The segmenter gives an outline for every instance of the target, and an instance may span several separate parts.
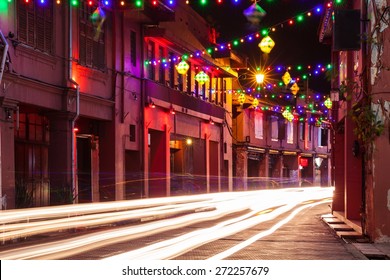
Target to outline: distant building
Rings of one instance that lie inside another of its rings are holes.
[[[237,93],[233,95],[234,168],[233,169],[236,189],[256,189],[262,187],[304,186],[330,186],[330,173],[331,169],[330,152],[330,137],[329,128],[319,119],[325,119],[324,110],[309,110],[307,105],[315,103],[322,107],[324,103],[325,94],[315,93],[302,84],[299,94],[294,95],[288,88],[264,88],[260,91],[245,95],[242,99],[243,93]],[[289,109],[292,116],[290,120],[283,116],[283,112]]]

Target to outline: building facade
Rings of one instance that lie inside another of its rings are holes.
[[[0,104],[1,108],[0,139],[0,184],[1,196],[8,204],[2,208],[32,207],[77,202],[91,202],[233,190],[232,169],[232,139],[229,133],[233,121],[225,116],[232,109],[232,97],[228,93],[237,74],[231,67],[245,65],[245,60],[230,52],[213,54],[207,50],[215,45],[215,33],[201,17],[185,4],[180,4],[173,9],[157,0],[157,6],[147,2],[137,7],[126,1],[111,7],[88,1],[81,1],[75,6],[66,2],[10,1],[1,12],[0,22],[2,55]],[[184,74],[178,74],[176,67],[181,60],[185,60],[190,69]],[[195,79],[199,71],[207,74],[207,80]]]
[[[321,121],[328,118],[329,111],[325,108],[325,110],[309,110],[309,104],[315,104],[323,108],[326,95],[315,92],[302,86],[301,92],[294,95],[290,90],[274,88],[269,90],[265,87],[266,92],[247,95],[242,99],[242,93],[233,95],[234,171],[236,189],[254,189],[264,187],[309,186],[330,186],[330,176],[331,166],[330,155],[331,149],[329,128]],[[284,111],[290,111],[292,116],[290,120],[283,116]],[[276,101],[272,101],[271,95],[281,97]]]
[[[355,0],[341,6],[333,5],[328,5],[322,24],[320,32],[320,41],[331,44],[334,69],[332,80],[333,111],[334,121],[332,132],[332,155],[334,166],[333,177],[335,189],[332,211],[347,223],[375,242],[390,242],[390,190],[388,184],[389,159],[387,155],[390,153],[389,136],[389,95],[388,88],[389,74],[386,66],[390,60],[388,53],[390,46],[386,40],[390,35],[387,19],[389,15],[388,10],[389,1],[365,1]]]

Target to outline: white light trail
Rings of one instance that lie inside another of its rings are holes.
[[[17,226],[2,233],[3,234],[18,230],[44,231],[45,226],[51,229],[60,226],[76,227],[80,225],[89,225],[119,221],[142,217],[151,221],[129,225],[129,226],[111,229],[95,233],[88,233],[84,235],[63,240],[0,252],[0,259],[59,259],[90,250],[120,242],[135,239],[189,226],[193,224],[218,219],[230,214],[245,211],[240,216],[226,220],[212,227],[190,232],[176,238],[169,239],[129,252],[135,256],[150,259],[171,258],[184,252],[227,235],[233,234],[284,213],[299,203],[313,199],[321,199],[325,197],[331,197],[332,188],[313,188],[298,188],[209,194],[190,197],[161,198],[150,201],[146,200],[111,203],[109,208],[104,202],[102,208],[97,205],[88,205],[84,207],[69,207],[88,215],[73,217],[66,219],[51,219],[47,221],[33,222],[34,226]],[[112,209],[113,213],[101,213],[102,209]],[[273,211],[259,215],[259,212],[272,208]],[[36,210],[33,214],[37,217],[45,214]],[[55,208],[64,212],[69,211],[68,207]],[[118,255],[111,258],[129,258],[124,255]],[[99,213],[93,214],[92,207]],[[185,214],[179,211],[192,211]],[[163,219],[165,214],[170,219]],[[20,213],[23,217],[27,213]],[[205,212],[197,212],[205,209]],[[176,217],[180,212],[182,215]]]

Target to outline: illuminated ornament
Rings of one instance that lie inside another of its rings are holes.
[[[291,79],[291,77],[288,71],[287,70],[283,76],[282,75],[282,80],[286,86],[290,83]]]
[[[290,89],[293,94],[296,95],[299,90],[300,89],[296,83],[294,83]]]
[[[274,46],[275,46],[275,42],[268,36],[265,36],[258,45],[262,52],[266,53],[266,54],[270,53]]]
[[[187,64],[184,60],[180,62],[176,67],[177,72],[182,75],[186,74],[189,69],[189,67],[188,62]]]
[[[286,119],[290,122],[292,121],[294,117],[292,113],[287,110],[285,110],[282,114],[285,119]]]
[[[324,103],[325,106],[329,109],[333,108],[332,107],[332,102],[330,98],[327,98]]]
[[[253,4],[243,12],[244,15],[250,23],[254,25],[258,25],[263,18],[265,17],[266,13],[264,9],[262,9],[256,2]]]
[[[94,39],[96,42],[99,38],[106,16],[102,8],[101,7],[97,7],[95,11],[91,14],[90,19],[95,30],[95,34]]]
[[[246,99],[246,98],[244,93],[241,93],[238,98],[238,101],[240,105],[243,105]]]
[[[258,106],[259,102],[260,101],[256,98],[254,98],[252,102],[252,106],[255,108]]]
[[[195,76],[195,80],[201,85],[202,85],[209,81],[209,77],[205,72],[201,71]]]

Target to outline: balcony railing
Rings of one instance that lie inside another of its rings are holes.
[[[186,93],[169,87],[151,80],[144,80],[145,86],[145,91],[148,98],[158,99],[169,103],[173,105],[176,105],[186,109],[191,110],[208,115],[215,118],[224,119],[225,109],[215,104],[193,96]]]

